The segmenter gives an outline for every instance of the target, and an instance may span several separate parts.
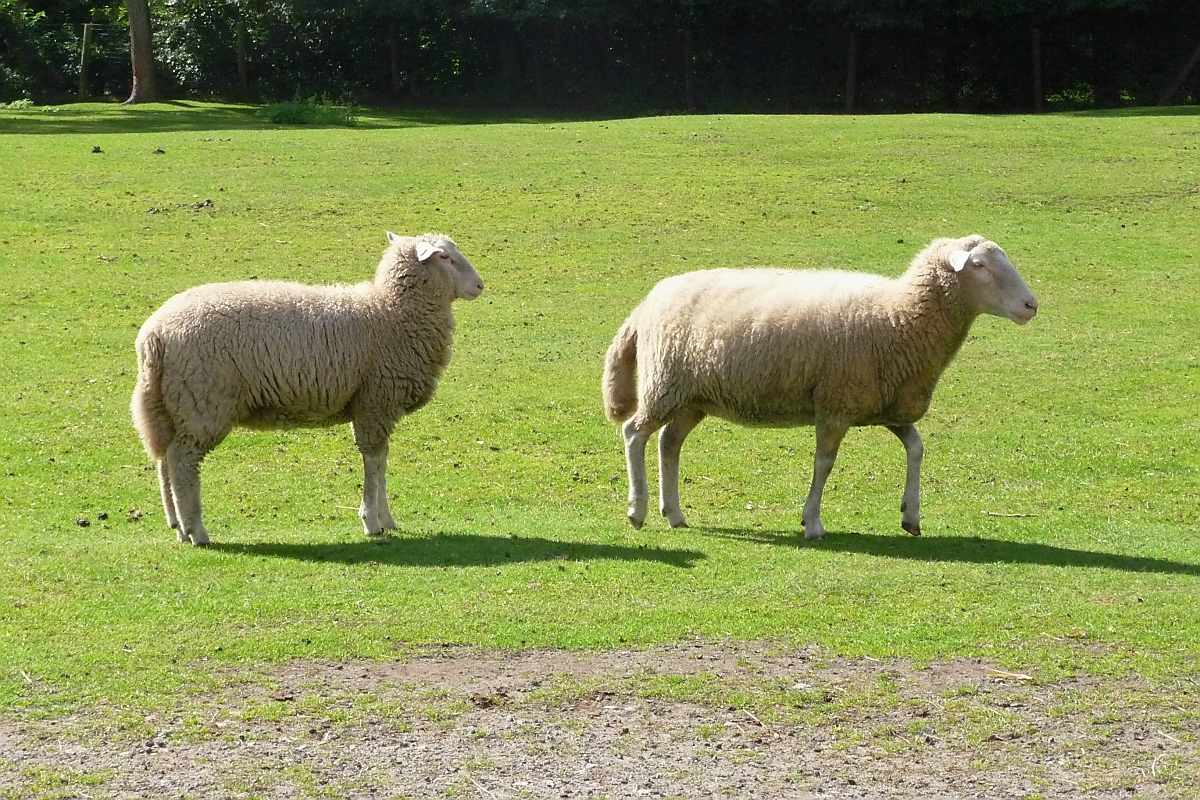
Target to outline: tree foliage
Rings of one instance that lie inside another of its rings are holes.
[[[1036,58],[1045,82],[1042,95],[1049,107],[1151,103],[1173,82],[1199,42],[1200,4],[1159,0],[522,0],[349,0],[339,5],[306,0],[152,0],[155,58],[164,95],[278,100],[314,96],[370,102],[442,102],[590,107],[638,112],[681,110],[823,111],[844,108],[852,57],[855,110],[908,110],[1023,111],[1032,108],[1031,60]],[[114,29],[126,23],[122,3],[81,0],[0,0],[0,101],[33,96],[43,101],[66,98],[76,83],[80,23],[99,22]],[[1174,95],[1178,102],[1200,97],[1200,80],[1195,75]],[[127,52],[124,87],[109,79],[102,88],[114,96],[129,89]]]

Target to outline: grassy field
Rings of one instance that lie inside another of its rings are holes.
[[[273,128],[239,107],[190,104],[126,109],[94,105],[0,113],[0,714],[51,715],[90,704],[142,710],[171,704],[248,669],[292,659],[387,659],[435,643],[498,648],[605,648],[700,640],[814,643],[832,654],[929,661],[969,655],[1048,681],[1081,671],[1161,682],[1200,678],[1200,269],[1200,115],[692,117],[573,121],[363,113],[357,128]],[[983,317],[943,380],[921,429],[926,439],[923,539],[907,538],[898,527],[904,451],[887,431],[862,429],[848,435],[825,498],[826,543],[804,544],[799,514],[811,471],[812,430],[749,431],[710,419],[687,441],[682,492],[692,529],[672,531],[656,516],[639,532],[625,524],[621,437],[603,417],[598,391],[603,352],[624,316],[659,278],[698,267],[758,265],[824,266],[898,274],[930,238],[976,232],[1000,242],[1039,296],[1042,312],[1029,327]],[[362,466],[347,428],[232,435],[204,465],[205,511],[213,548],[180,547],[165,525],[153,474],[129,421],[136,328],[167,297],[196,283],[250,278],[352,283],[371,276],[388,231],[453,235],[488,283],[483,299],[459,306],[455,355],[433,404],[397,427],[389,472],[399,535],[368,542],[356,517]]]

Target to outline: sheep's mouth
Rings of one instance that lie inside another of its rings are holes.
[[[1037,314],[1037,308],[1032,309],[1026,308],[1011,313],[1009,318],[1019,325],[1024,325],[1031,321]]]

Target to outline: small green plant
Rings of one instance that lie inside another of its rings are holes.
[[[1046,96],[1047,105],[1056,110],[1074,110],[1094,107],[1095,101],[1094,88],[1082,83],[1078,83],[1074,86]]]
[[[17,111],[20,110],[27,110],[33,107],[33,101],[28,98],[23,98],[21,99],[15,100],[7,104],[0,104],[0,108]]]
[[[351,105],[339,106],[323,98],[310,97],[306,99],[297,99],[265,106],[256,112],[256,116],[275,124],[288,125],[308,125],[353,127],[357,122]]]

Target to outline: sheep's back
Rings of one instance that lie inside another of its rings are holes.
[[[701,271],[663,280],[638,309],[639,371],[647,385],[673,386],[690,396],[670,398],[673,404],[698,404],[709,413],[753,426],[809,424],[830,414],[867,418],[879,413],[878,369],[874,365],[873,339],[888,322],[885,302],[896,282],[879,276],[847,272],[751,269]]]
[[[233,416],[238,423],[266,427],[327,424],[344,420],[346,407],[353,397],[372,357],[368,321],[370,304],[364,302],[364,287],[313,287],[287,283],[243,282],[200,286],[169,299],[145,324],[154,328],[164,344],[164,386],[175,387],[175,402],[185,414]]]

